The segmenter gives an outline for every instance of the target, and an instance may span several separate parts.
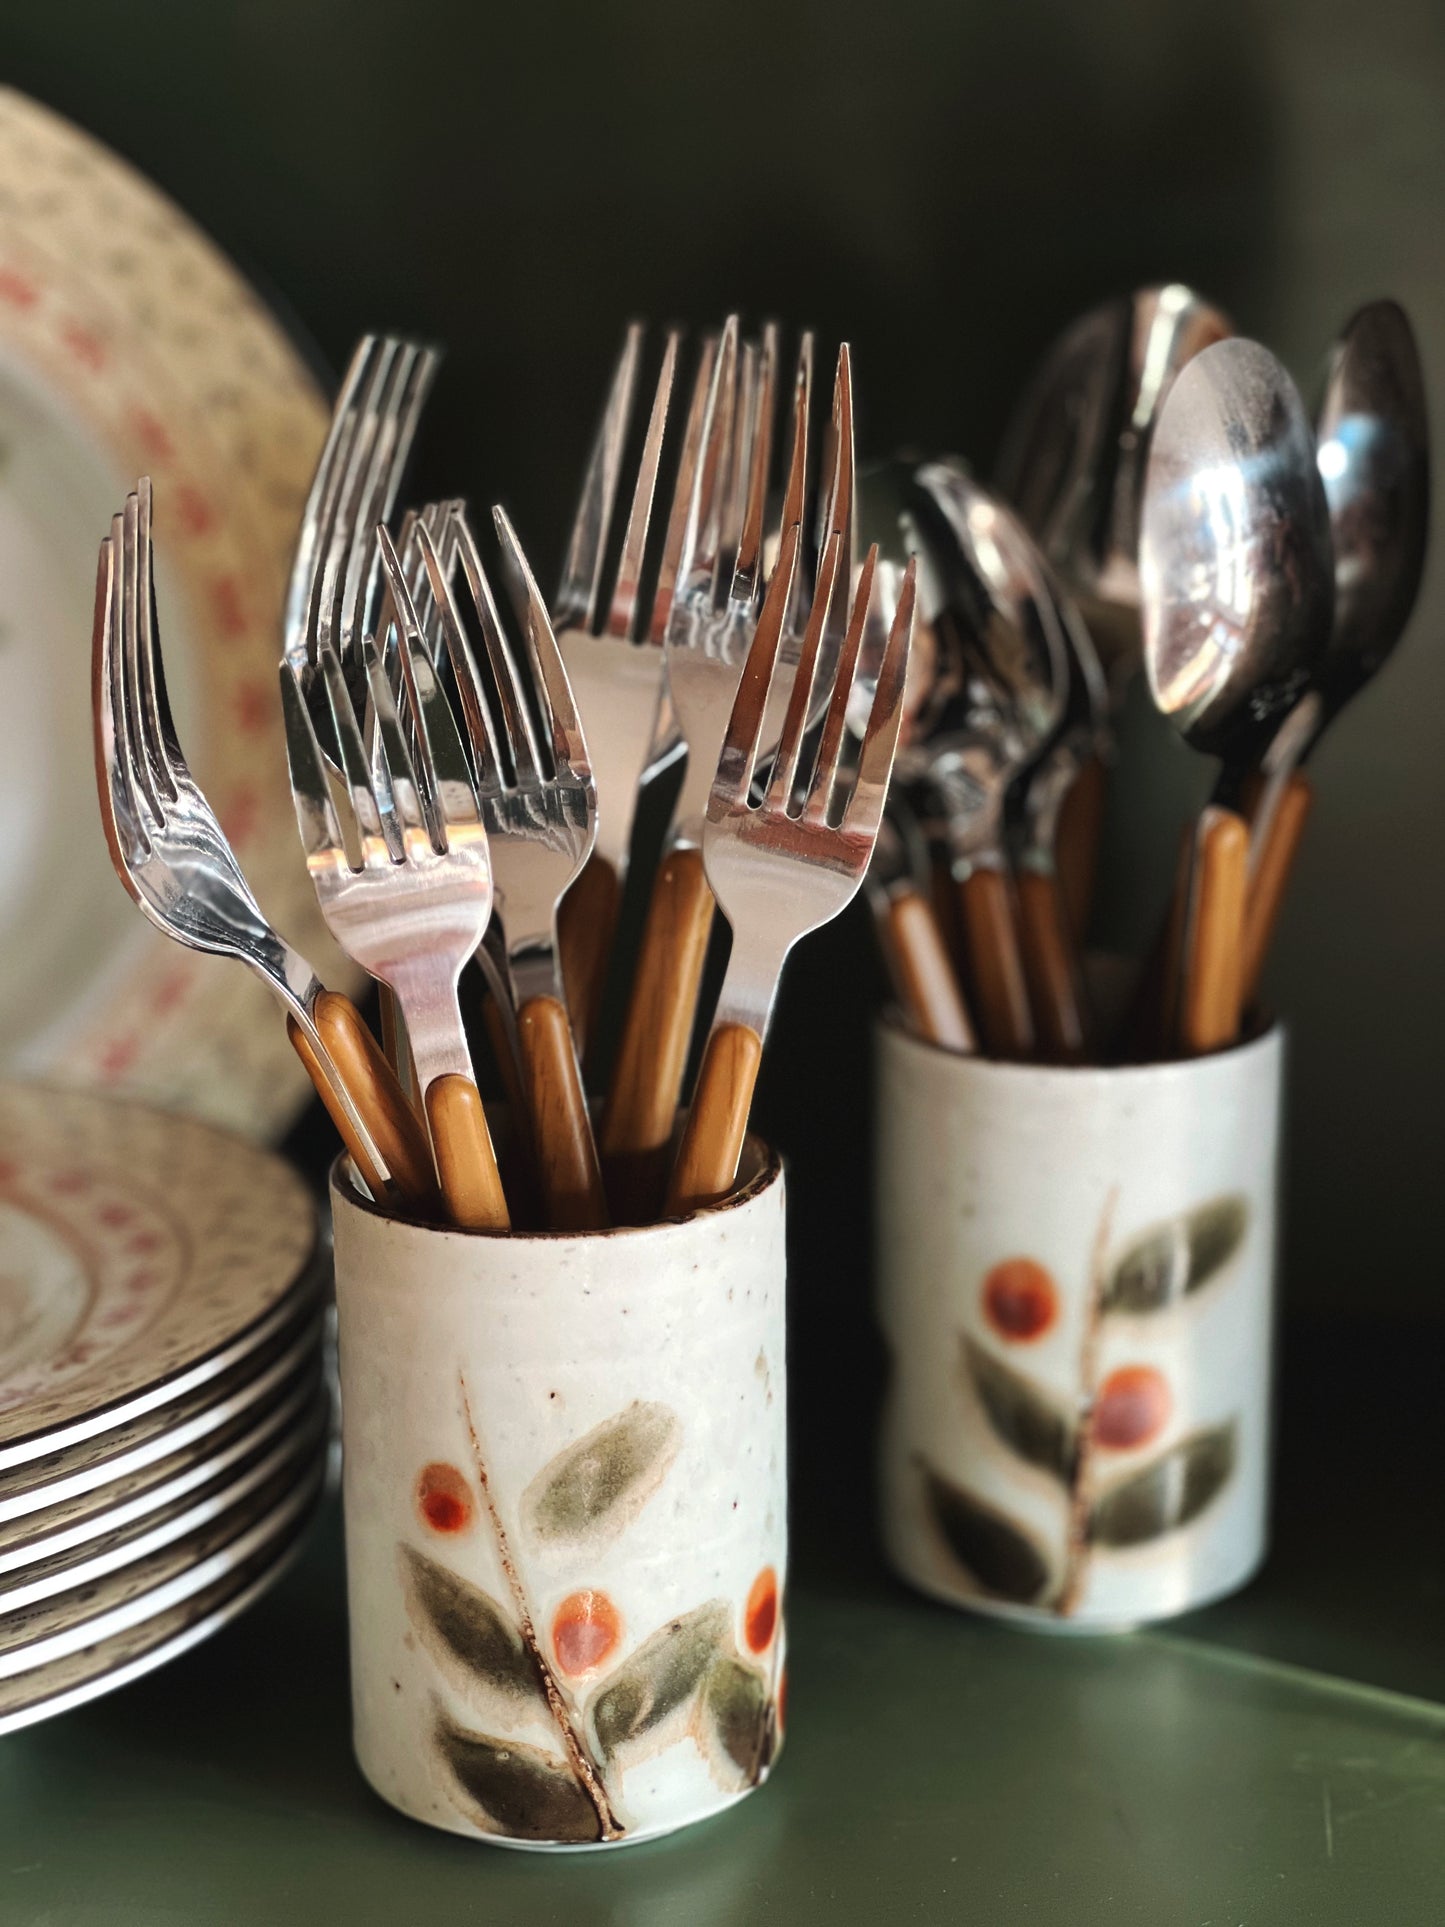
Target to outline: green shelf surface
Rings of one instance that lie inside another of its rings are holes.
[[[1117,1639],[1045,1639],[955,1614],[909,1595],[862,1560],[851,1572],[805,1556],[791,1602],[790,1735],[773,1781],[727,1815],[672,1839],[604,1855],[549,1857],[501,1851],[430,1831],[391,1812],[364,1785],[349,1754],[341,1532],[333,1500],[303,1560],[269,1599],[209,1644],[118,1694],[0,1742],[0,1921],[36,1927],[159,1927],[163,1923],[268,1924],[495,1922],[510,1927],[742,1927],[747,1924],[985,1923],[987,1927],[1314,1927],[1437,1927],[1445,1911],[1445,1712],[1426,1700],[1329,1677],[1211,1640],[1208,1621]]]

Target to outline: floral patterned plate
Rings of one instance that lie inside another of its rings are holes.
[[[231,264],[158,190],[89,136],[17,92],[0,88],[0,569],[6,597],[0,636],[0,796],[10,828],[0,859],[0,1073],[100,1086],[202,1115],[258,1137],[279,1135],[310,1093],[266,989],[240,965],[184,951],[145,923],[111,875],[95,801],[89,709],[91,613],[97,546],[125,492],[143,472],[155,479],[158,586],[170,679],[186,748],[265,910],[338,987],[356,979],[325,938],[297,842],[287,787],[275,676],[282,602],[301,509],[328,415],[298,351]]]
[[[291,1316],[290,1299],[316,1248],[316,1209],[301,1180],[279,1159],[203,1125],[92,1095],[19,1085],[0,1085],[0,1473],[61,1452],[161,1408],[231,1368],[255,1346],[258,1334]]]

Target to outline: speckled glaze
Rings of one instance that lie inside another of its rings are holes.
[[[962,1057],[925,1045],[885,1023],[878,1031],[877,1214],[879,1311],[892,1362],[882,1437],[883,1532],[890,1561],[911,1584],[942,1600],[1055,1631],[1120,1629],[1175,1614],[1239,1588],[1260,1564],[1266,1541],[1282,1035],[1276,1030],[1234,1050],[1195,1061],[1104,1070],[1023,1066]]]
[[[483,1237],[390,1220],[362,1199],[339,1164],[333,1174],[355,1751],[364,1774],[382,1798],[423,1822],[498,1844],[547,1848],[628,1844],[715,1814],[765,1778],[781,1737],[786,1506],[784,1182],[778,1164],[756,1151],[751,1181],[731,1204],[680,1223],[584,1236]]]

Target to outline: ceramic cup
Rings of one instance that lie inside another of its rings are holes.
[[[597,1234],[490,1237],[389,1219],[363,1198],[343,1162],[333,1172],[354,1741],[361,1769],[380,1796],[418,1820],[497,1844],[552,1849],[623,1844],[659,1835],[717,1813],[766,1779],[781,1739],[786,1511],[784,1181],[779,1163],[750,1144],[741,1191],[725,1205],[681,1222]]]
[[[1277,1029],[1230,1051],[1190,1061],[1110,1069],[1033,1067],[948,1054],[887,1023],[878,1029],[877,1213],[879,1305],[892,1368],[882,1439],[883,1530],[890,1561],[916,1587],[954,1604],[1056,1630],[1122,1629],[1198,1606],[1242,1586],[1262,1560],[1266,1537],[1282,1034]]]

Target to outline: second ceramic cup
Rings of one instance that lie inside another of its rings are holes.
[[[1265,1552],[1269,1448],[1281,1033],[1193,1061],[1111,1069],[1059,1068],[995,1062],[944,1052],[885,1024],[879,1032],[877,1224],[880,1315],[892,1360],[883,1436],[883,1531],[890,1559],[905,1578],[936,1597],[1052,1630],[1118,1629],[1183,1611],[1243,1585]]]
[[[627,1844],[706,1818],[762,1782],[781,1742],[786,1505],[784,1184],[780,1167],[752,1146],[753,1176],[726,1205],[674,1224],[588,1235],[488,1237],[391,1220],[362,1199],[339,1163],[333,1176],[355,1749],[363,1772],[382,1797],[421,1821],[503,1845],[556,1848]]]

